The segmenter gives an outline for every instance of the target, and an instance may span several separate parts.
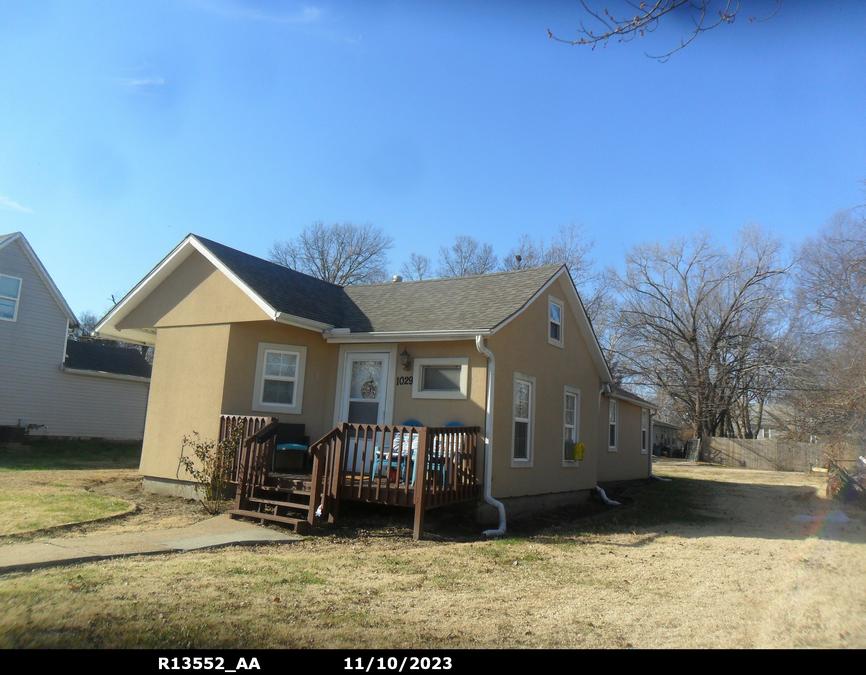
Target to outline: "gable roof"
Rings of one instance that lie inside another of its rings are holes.
[[[329,341],[458,339],[492,334],[514,317],[557,278],[564,277],[573,291],[570,303],[602,378],[609,382],[610,373],[566,266],[551,266],[465,277],[456,277],[407,282],[342,287],[236,250],[208,239],[190,234],[115,306],[97,325],[96,332],[107,337],[153,344],[152,331],[126,328],[122,332],[115,326],[194,251],[198,251],[246,293],[271,319],[324,333]]]
[[[68,340],[66,347],[66,358],[64,362],[64,368],[72,370],[90,371],[144,378],[151,378],[152,367],[139,349],[109,345],[103,343],[75,340]]]
[[[13,242],[18,241],[36,271],[64,314],[66,315],[70,322],[70,326],[76,327],[79,325],[74,313],[62,295],[60,291],[37,256],[27,240],[21,232],[9,233],[11,234],[0,235],[0,250]]]

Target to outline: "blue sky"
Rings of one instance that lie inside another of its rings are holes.
[[[563,223],[585,223],[598,264],[620,266],[629,245],[708,229],[725,242],[740,226],[758,222],[793,245],[816,232],[835,211],[866,202],[862,181],[866,177],[866,3],[784,1],[778,14],[768,22],[751,24],[745,19],[774,5],[766,0],[747,0],[736,23],[708,32],[662,65],[643,54],[676,46],[684,25],[675,17],[649,38],[593,51],[548,40],[547,29],[568,38],[583,15],[579,3],[439,2],[296,3],[259,0],[153,0],[141,3],[0,0],[0,233],[22,230],[76,312],[107,310],[109,295],[126,292],[190,231],[265,258],[272,241],[292,237],[312,221],[374,223],[393,237],[392,272],[415,250],[436,259],[439,247],[464,234],[492,243],[501,257],[523,233],[547,236]]]

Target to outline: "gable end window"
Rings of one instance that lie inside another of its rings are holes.
[[[0,320],[17,321],[17,316],[22,280],[18,278],[0,274]]]
[[[613,399],[609,399],[609,451],[616,451],[617,445],[617,401]]]
[[[257,411],[297,414],[301,413],[306,352],[306,347],[268,343],[259,343],[258,348],[253,405],[253,409]]]
[[[532,465],[533,455],[534,413],[535,401],[535,378],[521,373],[515,373],[514,382],[512,456],[512,467],[528,467]]]
[[[412,398],[449,399],[467,399],[468,393],[469,358],[415,358],[412,382]]]
[[[645,409],[641,409],[641,453],[646,455],[648,446],[648,411]]]
[[[563,302],[549,297],[548,342],[553,345],[563,347]]]

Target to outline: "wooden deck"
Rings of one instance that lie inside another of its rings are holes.
[[[425,510],[475,499],[481,491],[477,477],[477,443],[480,427],[414,427],[387,425],[363,425],[343,423],[311,445],[312,472],[308,480],[290,479],[272,471],[277,419],[224,415],[221,421],[221,437],[237,424],[244,424],[248,432],[238,454],[236,508],[231,512],[234,517],[248,517],[289,525],[300,531],[315,527],[318,518],[325,517],[331,522],[337,521],[341,501],[349,500],[415,509],[414,538],[421,538]]]

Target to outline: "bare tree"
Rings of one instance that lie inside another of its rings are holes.
[[[421,280],[431,276],[432,262],[426,255],[411,252],[409,261],[402,264],[401,269],[401,273],[404,278],[409,281],[416,280]]]
[[[866,304],[866,214],[856,209],[838,213],[816,237],[806,240],[801,247],[796,292],[797,304],[800,309],[796,323],[800,333],[801,366],[795,386],[786,399],[793,416],[789,422],[793,435],[802,441],[817,436],[826,441],[831,455],[849,455],[866,441]]]
[[[75,340],[90,340],[94,339],[92,336],[93,331],[99,322],[99,318],[93,311],[83,311],[77,318],[79,326],[70,330],[69,336]]]
[[[544,237],[534,240],[527,234],[522,235],[517,246],[512,248],[502,262],[502,270],[521,269],[555,264],[567,266],[577,286],[595,279],[594,261],[589,257],[595,243],[587,237],[584,224],[572,222],[567,225],[561,225],[548,242]]]
[[[319,220],[308,227],[295,239],[275,242],[269,249],[269,260],[335,284],[344,285],[379,283],[387,280],[387,251],[393,247],[393,240],[380,229],[369,223],[359,225],[349,222],[327,225]]]
[[[687,28],[678,46],[662,54],[646,56],[663,62],[668,60],[672,54],[684,48],[700,34],[724,24],[733,24],[741,9],[741,0],[655,0],[635,2],[631,0],[623,0],[624,6],[620,13],[612,12],[606,8],[601,11],[593,9],[581,0],[581,4],[592,20],[593,27],[588,27],[581,21],[577,33],[581,36],[574,40],[563,39],[556,36],[548,28],[548,38],[571,45],[590,45],[593,50],[600,42],[605,48],[609,41],[628,42],[655,31],[664,17],[672,13],[687,14],[692,26]],[[775,8],[761,19],[755,16],[748,17],[749,23],[766,21],[777,13],[781,5],[781,0],[774,0]]]
[[[748,392],[749,379],[755,372],[774,372],[786,367],[780,345],[785,333],[783,288],[788,268],[782,261],[781,244],[755,228],[742,231],[733,254],[715,244],[706,233],[671,243],[666,247],[654,243],[635,246],[627,257],[627,272],[617,280],[621,301],[622,338],[616,351],[627,374],[669,395],[682,418],[688,420],[697,436],[732,433],[732,417],[736,415],[738,401]]]
[[[458,236],[451,247],[440,247],[438,274],[443,277],[467,276],[490,273],[496,269],[498,261],[491,244],[480,242],[469,236]]]

